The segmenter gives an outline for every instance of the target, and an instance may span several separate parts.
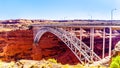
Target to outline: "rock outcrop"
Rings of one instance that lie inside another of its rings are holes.
[[[16,30],[18,31],[3,32],[0,33],[1,34],[0,37],[0,43],[1,41],[0,46],[0,59],[4,61],[13,61],[11,60],[15,61],[21,59],[26,59],[24,58],[31,59],[33,58],[30,56],[32,53],[33,36],[32,33],[33,35],[32,31],[28,30]]]

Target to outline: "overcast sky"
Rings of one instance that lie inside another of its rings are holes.
[[[0,20],[13,19],[58,19],[56,20],[63,19],[89,19],[106,20],[110,20],[111,18],[111,10],[115,9],[115,8],[118,10],[114,10],[113,13],[113,19],[116,20],[120,20],[120,0],[0,0]]]

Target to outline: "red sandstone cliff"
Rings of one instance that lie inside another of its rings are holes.
[[[40,40],[38,45],[34,45],[33,42],[33,34],[32,30],[15,30],[15,31],[4,32],[0,32],[0,59],[4,61],[15,61],[21,59],[29,59],[40,60],[44,58],[46,59],[49,58],[54,58],[58,60],[58,62],[60,62],[64,64],[67,63],[71,64],[75,64],[79,62],[77,59],[67,46],[58,38],[54,35],[50,33],[45,33]],[[19,21],[6,21],[8,22],[3,24],[5,24],[9,23],[9,24],[13,23],[12,28],[16,27],[17,29],[20,28],[24,29],[24,25],[26,27],[28,27],[28,24],[34,23],[31,21],[17,20]],[[95,42],[95,48],[94,50],[100,57],[102,53],[102,38],[100,37],[95,37],[95,40],[97,40],[97,42]],[[113,45],[115,45],[117,41],[119,41],[120,40],[120,36],[113,38]],[[86,39],[86,36],[83,40],[87,45],[91,44],[89,42],[90,38],[88,36]],[[110,39],[106,39],[106,54],[108,54],[108,42],[109,44],[108,40]],[[20,23],[21,21],[22,25],[18,25],[18,24],[15,26],[14,24],[18,23]],[[9,25],[5,25],[3,26],[7,27],[11,28],[11,26]]]
[[[60,62],[64,64],[67,63],[71,64],[75,64],[79,62],[77,59],[74,55],[63,42],[54,35],[50,33],[47,33],[43,35],[40,41],[38,46],[33,45],[33,37],[32,33],[33,34],[31,30],[16,30],[18,31],[2,32],[0,34],[1,34],[0,39],[0,59],[4,61],[15,61],[21,59],[29,59],[40,60],[44,58],[46,59],[50,58],[54,58],[58,60],[58,62]]]
[[[17,60],[27,58],[28,59],[32,59],[32,57],[30,56],[32,52],[32,46],[33,42],[32,44],[33,38],[32,31],[28,30],[16,30],[18,31],[3,32],[1,32],[0,39],[0,43],[1,41],[0,46],[0,51],[1,49],[0,54],[0,59],[4,60],[5,61]]]

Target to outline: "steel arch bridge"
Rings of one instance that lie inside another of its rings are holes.
[[[108,28],[109,30],[109,41],[112,41],[112,29],[120,28],[119,27],[118,23],[117,25],[111,25],[110,23],[108,27],[108,24],[101,24],[103,25],[99,24],[77,24],[79,23],[75,24],[67,24],[63,23],[65,24],[43,24],[37,25],[39,24],[33,25],[31,26],[33,26],[34,36],[34,43],[37,44],[44,33],[48,32],[52,33],[62,40],[66,45],[74,54],[81,63],[87,62],[88,63],[94,62],[92,64],[96,65],[103,64],[109,61],[111,54],[111,43],[113,42],[109,42],[109,47],[110,45],[109,52],[109,56],[105,57],[104,54],[105,42],[105,38],[104,38],[106,33],[105,32],[105,28]],[[103,29],[103,58],[101,58],[95,53],[93,49],[94,49],[94,34],[95,30],[94,32],[95,29]],[[90,29],[90,41],[91,39],[90,43],[90,47],[87,46],[82,40],[82,36],[83,32],[82,34],[84,28]],[[69,31],[77,31],[72,29],[73,27],[76,28],[80,28],[79,31],[80,29],[79,33],[80,31],[80,39],[77,38],[76,35],[73,34]]]

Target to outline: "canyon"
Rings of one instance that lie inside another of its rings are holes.
[[[7,21],[1,22],[1,27],[3,23],[4,24],[4,28],[8,28],[13,30],[8,31],[4,31],[6,30],[0,32],[0,60],[8,62],[13,61],[17,61],[22,59],[35,60],[39,60],[53,58],[57,60],[59,62],[63,64],[75,64],[79,63],[79,61],[69,48],[56,36],[53,34],[48,32],[43,35],[38,44],[34,44],[33,41],[33,31],[30,27],[29,29],[29,25],[35,23],[34,21],[28,20],[11,20]],[[96,40],[98,41],[96,42],[94,42],[95,47],[94,50],[101,58],[102,56],[102,43],[103,39],[100,37],[96,36],[95,39]],[[114,48],[114,45],[120,40],[120,36],[119,35],[113,38],[112,39],[113,44],[112,48]],[[106,38],[106,42],[104,43],[106,43],[105,48],[106,46],[105,52],[106,56],[108,55],[108,51],[109,47],[108,49],[109,38]],[[84,41],[87,45],[91,44],[89,43],[90,39],[89,37],[85,37],[82,41]],[[47,22],[48,24],[48,21],[45,21],[45,23]],[[42,21],[41,21],[42,23],[44,22]],[[14,28],[15,27],[17,28]]]

